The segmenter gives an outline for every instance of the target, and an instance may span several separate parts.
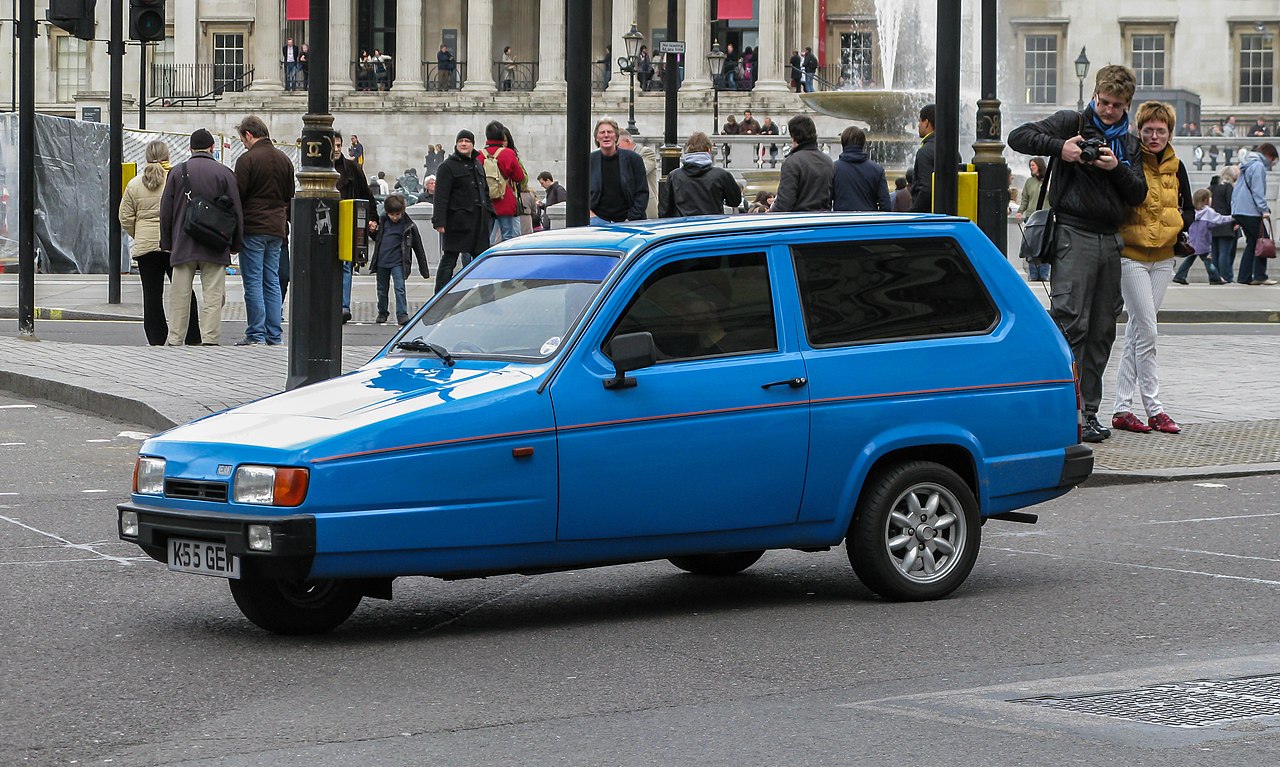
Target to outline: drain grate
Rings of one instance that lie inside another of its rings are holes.
[[[1280,674],[1223,680],[1198,680],[1149,686],[1135,689],[1069,697],[1043,696],[1012,701],[1079,713],[1116,718],[1150,724],[1183,728],[1209,727],[1242,720],[1280,715]]]
[[[1094,445],[1096,468],[1120,471],[1134,471],[1158,469],[1280,462],[1280,419],[1247,422],[1185,424],[1180,435],[1135,434],[1113,429],[1113,439]]]

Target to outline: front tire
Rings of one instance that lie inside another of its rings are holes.
[[[339,580],[293,581],[268,579],[251,580],[230,580],[229,585],[234,600],[246,618],[261,628],[274,633],[286,635],[301,635],[326,633],[344,622],[356,609],[364,594],[355,582]]]
[[[751,551],[705,554],[691,555],[671,558],[667,560],[679,568],[693,574],[707,576],[727,576],[736,574],[748,568],[761,558],[764,551]]]
[[[884,598],[901,601],[922,601],[943,598],[961,585],[973,567],[979,551],[981,528],[977,502],[968,485],[952,470],[938,463],[914,461],[896,465],[877,475],[862,496],[848,534],[847,551],[853,569],[862,582]]]

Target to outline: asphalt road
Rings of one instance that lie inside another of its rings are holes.
[[[0,394],[0,595],[4,606],[0,655],[0,765],[237,765],[850,765],[854,764],[1264,766],[1280,764],[1280,678],[1263,693],[1227,696],[1241,717],[1267,711],[1275,715],[1201,727],[1170,727],[1016,701],[1182,682],[1280,674],[1280,517],[1277,476],[1079,490],[1041,507],[1038,526],[991,523],[983,529],[983,552],[969,581],[949,600],[918,604],[886,604],[855,581],[842,548],[822,553],[772,552],[740,576],[710,580],[681,573],[666,563],[456,582],[404,578],[392,602],[366,601],[350,621],[328,636],[292,640],[263,633],[241,618],[222,580],[170,573],[115,537],[114,504],[125,497],[141,429]],[[1111,711],[1135,717],[1158,703],[1157,689]],[[1204,692],[1194,716],[1209,716],[1215,696]]]

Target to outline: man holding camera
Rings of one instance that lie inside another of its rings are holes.
[[[1140,163],[1138,138],[1130,133],[1128,111],[1136,86],[1134,72],[1121,65],[1109,65],[1098,70],[1093,99],[1083,112],[1062,110],[1041,121],[1024,124],[1010,133],[1008,140],[1010,148],[1026,154],[1056,157],[1047,193],[1056,219],[1050,287],[1050,314],[1062,329],[1077,361],[1085,421],[1081,439],[1087,442],[1102,442],[1111,432],[1097,421],[1104,372],[1116,334],[1116,322],[1123,305],[1120,288],[1120,261],[1123,241],[1118,231],[1132,208],[1146,199],[1147,187]]]

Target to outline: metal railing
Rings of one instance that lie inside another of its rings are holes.
[[[604,91],[609,83],[609,77],[611,73],[606,62],[592,62],[591,87],[593,91]]]
[[[493,66],[494,79],[499,91],[532,91],[536,85],[538,78],[538,63],[518,61],[514,62],[494,61]]]
[[[462,89],[466,81],[467,66],[465,61],[455,61],[453,70],[446,70],[441,68],[438,62],[423,62],[422,67],[424,87],[429,91],[454,91]]]
[[[152,64],[149,70],[148,93],[148,105],[160,104],[165,106],[215,101],[225,93],[243,91],[252,84],[253,68],[218,64]]]
[[[357,91],[385,91],[390,90],[394,82],[394,61],[388,58],[380,60],[370,59],[352,61],[350,67],[351,78]]]

